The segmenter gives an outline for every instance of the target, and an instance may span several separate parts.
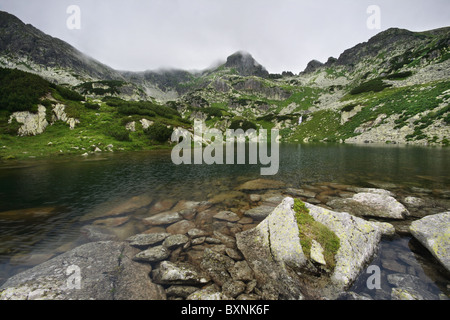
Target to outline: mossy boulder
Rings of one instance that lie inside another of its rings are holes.
[[[340,293],[349,287],[377,252],[379,243],[383,234],[393,228],[388,228],[383,224],[368,221],[346,213],[330,211],[321,207],[297,201],[294,206],[294,199],[287,197],[256,228],[236,234],[237,245],[254,273],[259,286],[265,293],[264,298],[286,299],[323,298],[335,299]],[[308,244],[322,247],[326,268],[330,272],[324,272],[319,276],[311,276],[311,249]],[[313,232],[307,223],[316,226],[318,230]],[[297,219],[298,214],[304,216]]]
[[[450,271],[450,211],[428,216],[411,223],[410,230],[413,236],[418,240],[431,252],[434,257],[439,260],[446,269]]]

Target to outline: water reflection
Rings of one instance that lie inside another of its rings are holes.
[[[102,208],[114,207],[136,196],[149,195],[154,202],[170,199],[175,203],[181,200],[202,201],[214,199],[217,208],[241,210],[249,206],[248,199],[236,193],[235,188],[246,181],[260,178],[260,165],[174,165],[170,158],[170,150],[148,152],[114,153],[90,156],[86,159],[79,157],[40,160],[0,165],[0,283],[12,274],[49,258],[53,254],[63,252],[78,244],[81,229],[87,222],[82,218]],[[280,167],[276,176],[262,177],[283,181],[289,187],[300,187],[310,184],[331,182],[366,187],[376,187],[394,189],[397,194],[409,194],[415,190],[425,190],[427,195],[447,195],[450,184],[450,149],[390,146],[314,145],[293,145],[285,144],[280,146]],[[387,275],[396,267],[408,270],[432,283],[432,292],[443,290],[446,277],[425,270],[438,268],[422,267],[422,272],[410,258],[411,265],[396,259],[397,264],[386,265],[387,257],[379,256],[376,261]],[[137,209],[134,216],[118,227],[123,237],[143,230],[139,217],[146,214],[148,206]],[[396,250],[410,254],[416,253],[407,245],[411,239],[403,237],[396,240],[383,242],[382,252]],[[31,213],[11,216],[1,214],[5,212],[14,212],[20,209],[31,209]],[[364,275],[354,288],[364,293]],[[46,207],[49,214],[35,214],[32,212],[43,212]]]

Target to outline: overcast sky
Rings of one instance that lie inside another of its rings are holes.
[[[450,26],[450,0],[444,0],[277,0],[67,0],[0,0],[0,10],[14,14],[23,21],[31,24],[48,34],[66,41],[81,51],[118,70],[140,71],[171,67],[190,70],[207,68],[239,50],[247,51],[271,73],[278,73],[287,70],[297,73],[303,70],[312,58],[324,62],[331,56],[337,57],[345,50],[391,27],[405,28],[414,31],[421,31]],[[80,29],[69,29],[66,24],[71,15],[66,12],[69,5],[77,5],[80,9]],[[366,13],[369,5],[377,5],[380,10],[380,29],[370,29],[367,25],[368,18],[372,21],[374,12]]]

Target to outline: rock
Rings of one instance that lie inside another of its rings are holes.
[[[227,255],[231,258],[236,261],[243,260],[243,256],[236,250],[232,248],[226,248],[225,251]]]
[[[189,238],[183,234],[175,234],[177,235],[172,235],[166,238],[163,243],[164,244],[162,245],[171,250],[176,248],[177,247],[184,245],[189,241]]]
[[[262,220],[268,216],[274,209],[274,207],[272,206],[263,205],[265,206],[261,206],[250,209],[246,211],[245,211],[244,215],[247,217],[249,217],[255,220]]]
[[[193,228],[189,230],[187,234],[192,238],[204,237],[208,235],[209,235],[209,233],[203,230],[195,228]]]
[[[249,197],[250,201],[255,202],[259,202],[261,200],[261,196],[257,194],[250,194]]]
[[[333,287],[331,295],[341,291],[349,287],[366,265],[378,251],[378,246],[381,239],[382,233],[377,225],[363,219],[351,215],[345,212],[335,212],[313,205],[306,203],[306,206],[309,210],[309,214],[317,221],[323,224],[336,234],[340,241],[340,247],[335,256],[335,267],[331,276],[331,280]]]
[[[165,199],[157,202],[151,207],[148,213],[149,215],[153,215],[158,213],[170,211],[169,210],[174,206],[175,202],[176,201],[169,199]]]
[[[304,189],[300,189],[288,188],[285,191],[285,193],[294,197],[301,197],[310,198],[314,198],[316,197],[316,193],[312,191]]]
[[[121,242],[106,241],[89,243],[78,247],[37,266],[16,275],[7,280],[0,289],[0,299],[5,300],[41,299],[56,300],[136,300],[140,299],[147,300],[160,300],[165,299],[164,290],[158,285],[154,284],[148,276],[151,269],[149,265],[140,264],[131,260],[138,250],[125,243]],[[76,277],[78,269],[80,277],[79,288],[73,287],[77,285]]]
[[[195,292],[190,295],[185,299],[187,300],[231,300],[232,298],[227,296],[223,293],[219,291],[219,288],[215,285],[211,285],[201,290]]]
[[[230,222],[236,222],[240,220],[240,218],[236,213],[229,211],[222,211],[212,217],[213,218]]]
[[[424,217],[411,223],[410,228],[411,234],[423,245],[429,250],[432,254],[446,269],[450,271],[450,211]]]
[[[249,281],[253,280],[254,278],[254,273],[253,271],[245,260],[243,261],[239,261],[237,262],[231,267],[228,270],[231,276],[234,280]]]
[[[388,282],[395,287],[391,292],[391,298],[394,300],[438,300],[439,298],[428,290],[427,286],[424,287],[423,280],[413,275],[398,273],[393,274],[389,274],[387,277]]]
[[[150,225],[154,226],[159,225],[165,225],[174,223],[179,221],[182,220],[182,216],[177,212],[163,212],[147,218],[145,218],[141,221],[146,225]]]
[[[243,217],[237,222],[240,224],[251,224],[255,221],[252,218],[248,217]]]
[[[134,259],[135,261],[150,262],[155,262],[167,259],[170,255],[170,250],[169,250],[165,247],[161,245],[160,245],[143,251],[137,254]]]
[[[301,299],[303,296],[300,290],[300,284],[296,273],[306,262],[300,243],[298,227],[294,213],[292,209],[294,200],[291,198],[286,198],[279,206],[275,208],[271,214],[259,224],[256,228],[236,234],[237,245],[254,273],[259,285],[272,296],[282,299]]]
[[[424,206],[425,204],[425,202],[420,198],[409,196],[407,197],[405,197],[403,202],[408,205],[412,207],[414,207],[419,208]]]
[[[178,212],[184,210],[188,210],[193,209],[197,210],[201,204],[200,202],[190,201],[184,200],[180,200],[172,209],[172,211],[174,211]]]
[[[17,132],[19,136],[36,135],[43,133],[48,125],[46,118],[46,109],[43,105],[38,105],[38,110],[37,114],[26,111],[15,112],[9,117],[8,123],[11,123],[13,119],[22,125]]]
[[[158,243],[163,241],[168,237],[171,235],[168,233],[149,233],[147,234],[138,234],[128,238],[129,239],[125,239],[130,242],[130,245],[139,248],[144,249],[150,246]]]
[[[97,207],[91,212],[83,216],[80,220],[83,221],[107,217],[123,215],[127,213],[135,211],[150,204],[153,200],[153,198],[145,193],[141,195],[135,196],[129,199],[121,201],[117,203],[113,203],[109,202],[102,204]]]
[[[373,300],[373,299],[363,294],[358,294],[354,292],[350,291],[346,292],[344,292],[340,295],[338,299],[341,300]]]
[[[371,221],[372,225],[376,226],[380,231],[382,235],[383,236],[388,237],[386,238],[394,236],[396,232],[395,228],[392,224],[385,222],[383,222]]]
[[[243,192],[235,191],[227,191],[217,194],[213,194],[213,197],[208,200],[210,203],[215,204],[219,204],[219,203],[228,205],[232,205],[238,202],[241,197],[242,199],[246,196]]]
[[[245,283],[241,281],[232,280],[227,282],[222,286],[222,294],[223,294],[229,297],[234,298],[244,292],[246,288],[246,284]]]
[[[206,237],[198,237],[193,239],[192,238],[191,244],[192,242],[192,246],[199,245],[204,243],[206,239]]]
[[[376,188],[370,188],[352,187],[347,187],[346,190],[356,193],[370,193],[388,196],[394,197],[395,195],[390,191],[384,189]]]
[[[95,220],[93,223],[93,225],[102,225],[108,227],[116,227],[122,225],[127,222],[129,221],[130,217],[127,216],[123,217],[111,218]]]
[[[173,285],[166,289],[166,295],[169,297],[173,296],[180,297],[185,299],[190,295],[195,292],[199,290],[199,288],[194,286]]]
[[[312,241],[312,242],[310,254],[311,259],[316,262],[323,265],[326,265],[326,263],[325,259],[323,255],[323,251],[324,251],[322,247],[317,241],[313,240]]]
[[[167,232],[171,233],[172,234],[185,234],[190,230],[195,227],[195,224],[193,222],[186,220],[182,220],[180,221],[175,223],[166,228]]]
[[[226,247],[231,248],[235,248],[236,246],[236,240],[232,237],[226,235],[220,232],[216,231],[214,231],[213,234],[215,238],[219,239],[221,243],[223,243]]]
[[[233,266],[235,262],[231,258],[220,253],[214,251],[208,248],[204,250],[202,261],[200,265],[201,269],[205,271],[217,285],[221,286],[227,281],[231,280],[231,277],[227,270]]]
[[[0,212],[0,218],[7,220],[17,220],[30,219],[41,218],[51,216],[57,214],[61,212],[63,208],[55,207],[37,207],[35,208],[31,208],[15,210],[6,211]]]
[[[279,181],[267,179],[258,179],[254,180],[248,181],[241,185],[236,188],[237,190],[242,191],[255,191],[271,189],[279,189],[284,187],[286,183]]]
[[[357,193],[351,198],[343,199],[339,198],[330,201],[326,204],[336,210],[342,210],[357,216],[371,216],[394,219],[404,219],[404,216],[409,214],[408,210],[399,202],[393,197],[383,194],[364,192],[366,193]]]
[[[100,226],[88,225],[81,227],[80,231],[85,237],[88,241],[94,242],[101,241],[109,241],[118,240],[118,238],[110,229]]]
[[[155,283],[167,285],[196,285],[209,283],[210,279],[194,266],[188,263],[176,262],[176,263],[168,261],[162,261],[157,269],[152,271],[152,277]]]

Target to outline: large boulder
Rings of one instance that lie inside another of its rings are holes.
[[[0,300],[27,300],[32,299],[71,300],[160,300],[166,298],[162,287],[153,283],[149,276],[152,267],[147,264],[142,264],[132,261],[138,250],[123,242],[105,241],[85,244],[58,256],[31,269],[27,270],[12,277],[6,281],[0,289]]]
[[[349,287],[357,277],[363,269],[371,260],[378,251],[378,246],[382,236],[386,233],[388,236],[390,228],[386,228],[386,223],[370,222],[345,212],[335,212],[321,207],[306,203],[306,207],[309,209],[309,213],[314,219],[327,227],[336,234],[340,241],[340,247],[335,256],[336,265],[330,278],[331,279],[330,294],[336,293]]]
[[[307,262],[300,243],[298,227],[294,213],[292,209],[294,201],[292,198],[285,198],[281,204],[273,210],[274,211],[255,228],[236,234],[237,246],[242,253],[253,270],[258,283],[266,294],[265,298],[296,299],[302,299],[303,296],[300,290],[300,282],[296,273]]]
[[[409,214],[408,210],[392,196],[386,193],[366,192],[361,192],[356,194],[351,198],[343,199],[339,198],[330,201],[326,204],[336,210],[345,211],[357,216],[369,216],[393,219],[402,219]]]
[[[333,271],[325,276],[316,278],[307,276],[311,263],[305,256],[300,243],[298,226],[295,215],[292,209],[294,200],[288,196],[270,215],[259,224],[256,228],[236,234],[237,245],[252,269],[259,286],[265,294],[265,298],[290,299],[297,299],[305,297],[324,297],[333,299],[350,286],[364,268],[371,260],[377,252],[379,243],[384,234],[390,232],[392,228],[387,228],[387,223],[370,222],[344,212],[336,212],[306,203],[310,215],[336,234],[340,241],[340,247],[335,256],[335,266]]]
[[[437,259],[438,259],[445,268],[450,271],[450,211],[438,214],[427,216],[419,220],[412,222],[410,226],[410,230],[413,236],[425,246],[432,254]]]

